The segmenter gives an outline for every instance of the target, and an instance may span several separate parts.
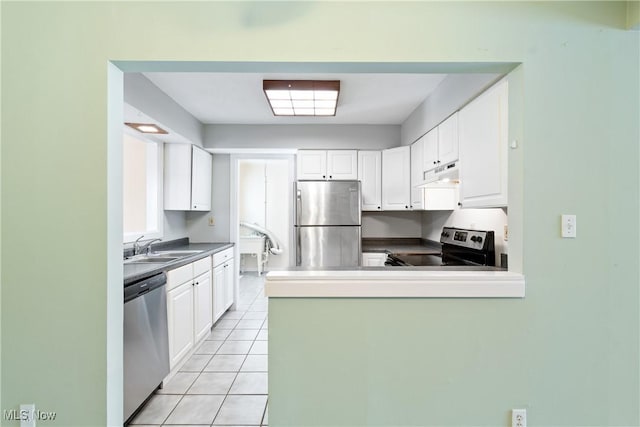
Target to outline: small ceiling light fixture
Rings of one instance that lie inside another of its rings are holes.
[[[143,133],[156,134],[168,134],[167,131],[154,124],[150,123],[131,123],[127,122],[124,124],[138,131]]]
[[[263,90],[266,96],[274,116],[335,116],[340,86],[340,81],[336,80],[330,81],[302,80],[263,80]]]

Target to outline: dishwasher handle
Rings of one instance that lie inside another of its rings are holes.
[[[124,288],[124,304],[143,295],[157,288],[164,286],[166,283],[166,275],[164,272],[154,276],[140,280],[129,285]]]

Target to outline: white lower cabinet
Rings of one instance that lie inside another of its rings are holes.
[[[194,334],[196,343],[205,337],[210,332],[213,320],[212,297],[212,289],[211,270],[206,270],[208,271],[194,279]]]
[[[171,369],[184,357],[185,357],[194,345],[193,308],[193,287],[191,283],[185,283],[171,290],[167,294],[167,306],[168,326],[169,342],[170,364]]]
[[[211,257],[207,257],[192,263],[167,272],[167,312],[170,364],[171,371],[203,338],[204,340],[212,325],[211,270]]]
[[[387,258],[387,254],[378,252],[362,252],[362,266],[369,267],[384,266]]]
[[[235,275],[233,253],[233,249],[230,248],[221,252],[214,254],[212,263],[213,267],[213,275],[212,279],[213,285],[213,292],[212,296],[213,302],[213,322],[215,323],[234,302],[235,286]]]

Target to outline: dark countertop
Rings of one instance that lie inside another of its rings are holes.
[[[274,272],[281,271],[384,271],[382,270],[391,271],[448,271],[452,272],[461,271],[508,271],[505,269],[500,267],[488,266],[390,266],[368,267],[357,266],[355,267],[304,267],[299,266],[293,267],[269,270]]]
[[[387,239],[379,238],[362,238],[362,252],[379,252],[398,255],[405,254],[441,254],[441,243],[435,242],[429,240],[416,238],[391,238]]]
[[[226,242],[218,243],[189,243],[188,239],[180,239],[175,241],[163,242],[152,246],[152,250],[197,250],[202,252],[186,255],[170,262],[162,263],[157,263],[123,264],[124,274],[124,287],[132,283],[152,276],[159,273],[174,269],[193,262],[210,255],[224,250],[233,247],[233,243]]]

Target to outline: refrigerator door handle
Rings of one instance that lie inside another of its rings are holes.
[[[300,229],[299,227],[295,227],[296,235],[296,266],[301,266],[302,262],[301,245],[301,236]]]
[[[301,190],[298,189],[296,192],[296,225],[301,225],[300,223],[300,219],[301,211],[302,205],[301,207],[302,201],[301,202],[302,195]]]

